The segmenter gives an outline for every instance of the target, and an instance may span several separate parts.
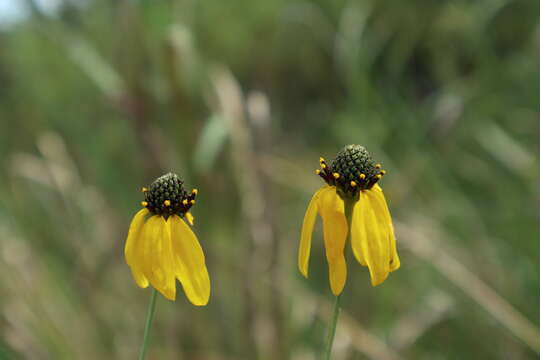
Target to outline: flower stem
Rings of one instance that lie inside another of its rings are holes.
[[[146,323],[144,331],[143,342],[141,347],[139,356],[139,360],[144,360],[146,355],[147,350],[149,341],[149,335],[155,311],[155,307],[157,295],[157,290],[152,287],[152,293],[150,303],[148,308],[147,313]]]
[[[335,299],[332,320],[330,326],[327,341],[326,349],[324,357],[324,360],[329,360],[331,359],[331,355],[333,344],[335,334],[337,325],[337,323],[340,311],[340,307],[339,305],[341,294],[335,297]]]
[[[325,353],[324,360],[331,360],[331,355],[332,349],[340,311],[340,301],[341,293],[335,298],[333,313],[328,335]],[[348,241],[350,241],[351,233],[351,228],[353,211],[354,205],[356,201],[347,199],[344,202],[344,206],[345,216],[347,221],[348,227]]]

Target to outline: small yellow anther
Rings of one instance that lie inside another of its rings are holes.
[[[188,205],[188,200],[186,199],[185,198],[182,202],[183,205]]]
[[[379,163],[374,166],[378,169],[382,168],[381,167],[381,163],[380,165]]]
[[[168,207],[168,206],[172,205],[171,204],[170,200],[165,200],[164,203],[164,205]]]
[[[319,163],[324,163],[325,161],[326,160],[322,157],[320,157],[319,161],[321,162]]]
[[[366,178],[366,175],[362,173],[359,175],[359,177],[362,181],[363,180]]]
[[[141,188],[141,192],[145,193],[143,192],[148,192],[148,188],[144,187]]]
[[[386,171],[385,170],[381,170],[380,173],[381,175],[385,175],[386,173]]]
[[[335,179],[339,179],[340,178],[340,174],[338,173],[333,173],[333,176]]]
[[[193,189],[192,192],[192,194],[197,195],[198,193],[198,189]]]
[[[196,201],[192,199],[191,201],[190,199],[190,204],[193,205],[194,205]]]
[[[194,224],[194,218],[192,214],[190,212],[186,212],[185,215],[186,218],[191,226],[195,225]]]
[[[319,169],[316,169],[315,172],[315,174],[319,175],[321,172]]]
[[[351,187],[356,187],[357,185],[358,184],[354,181],[351,181],[350,183]]]
[[[382,177],[382,175],[381,174],[377,174],[376,177],[377,179],[381,179]]]
[[[148,205],[148,202],[144,201],[142,201],[141,204],[144,208],[145,207]]]
[[[326,169],[326,167],[327,167],[325,163],[321,163],[321,167],[322,169]]]

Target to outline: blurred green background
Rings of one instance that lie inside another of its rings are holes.
[[[349,258],[349,277],[342,299],[343,308],[334,349],[334,359],[540,359],[540,165],[540,2],[536,0],[380,0],[250,1],[192,0],[81,0],[35,1],[0,0],[0,145],[0,359],[136,359],[151,291],[136,287],[122,253],[129,223],[143,198],[138,189],[171,170],[183,177],[188,188],[199,188],[195,230],[205,251],[213,288],[209,306],[196,309],[181,295],[175,303],[159,297],[148,359],[317,359],[322,351],[332,301],[319,224],[314,239],[309,280],[302,278],[295,265],[302,218],[310,197],[323,183],[314,173],[320,155],[330,160],[346,143],[364,144],[389,173],[381,183],[393,213],[402,265],[381,287],[371,287],[367,270]]]

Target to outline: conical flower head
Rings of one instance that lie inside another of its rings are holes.
[[[355,190],[369,188],[372,182],[377,174],[377,170],[373,161],[368,151],[362,145],[347,145],[337,154],[331,165],[332,170],[341,175],[337,180],[338,183],[346,189],[352,192],[353,190],[350,185],[351,181],[357,182],[358,186],[353,189]],[[359,175],[364,174],[365,178],[361,179]]]
[[[142,188],[145,196],[144,206],[153,214],[162,216],[166,219],[171,215],[175,214],[183,217],[188,212],[190,208],[195,202],[197,191],[195,188],[189,195],[184,189],[182,180],[175,173],[167,173],[154,181],[149,188]]]
[[[340,195],[347,198],[353,198],[362,190],[369,190],[380,180],[385,173],[380,164],[375,164],[367,150],[362,145],[347,145],[338,153],[330,165],[326,164],[325,160],[321,157],[320,162],[322,170],[317,170],[317,173],[330,185],[336,187]]]
[[[347,266],[344,254],[345,246],[349,241],[355,258],[360,264],[369,268],[372,284],[376,286],[384,282],[390,272],[397,270],[400,266],[393,226],[389,210],[382,190],[377,183],[385,173],[380,164],[375,164],[366,149],[359,145],[346,145],[329,165],[322,156],[319,161],[321,167],[315,171],[327,184],[318,190],[313,196],[305,213],[298,256],[298,264],[300,272],[307,277],[311,247],[311,238],[317,215],[322,218],[324,242],[329,271],[329,280],[331,289],[334,295],[339,295],[345,285],[347,274]]]
[[[196,188],[188,194],[183,187],[183,183],[176,174],[168,173],[155,180],[148,188],[143,188],[145,199],[142,203],[143,208],[136,213],[131,222],[125,246],[125,257],[135,281],[140,287],[145,288],[150,285],[170,300],[176,300],[176,279],[180,282],[188,299],[195,305],[207,305],[210,293],[210,281],[205,263],[205,256],[196,236],[192,230],[183,219],[193,226],[193,217],[188,210],[195,204]]]

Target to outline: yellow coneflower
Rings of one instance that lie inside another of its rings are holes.
[[[330,165],[320,157],[320,170],[316,170],[316,174],[323,178],[327,184],[317,191],[312,198],[305,215],[302,229],[298,260],[299,271],[307,278],[311,244],[311,239],[317,213],[321,216],[323,223],[323,233],[329,272],[329,277],[332,293],[337,296],[343,291],[347,276],[347,268],[344,252],[350,227],[351,246],[355,257],[360,264],[369,268],[372,286],[380,285],[388,276],[389,272],[397,270],[401,265],[396,248],[396,242],[391,218],[382,189],[377,183],[385,173],[380,164],[375,164],[366,149],[359,145],[348,145],[341,150]]]
[[[207,305],[210,293],[210,281],[205,262],[205,256],[196,236],[184,220],[193,225],[193,217],[189,211],[195,201],[198,190],[194,189],[189,195],[183,188],[183,183],[176,174],[168,173],[155,180],[149,187],[142,190],[146,199],[141,203],[144,208],[137,212],[132,221],[129,230],[125,246],[125,259],[131,269],[133,277],[139,287],[146,288],[149,284],[169,300],[176,300],[176,278],[181,283],[185,293],[190,302],[198,306]]]

